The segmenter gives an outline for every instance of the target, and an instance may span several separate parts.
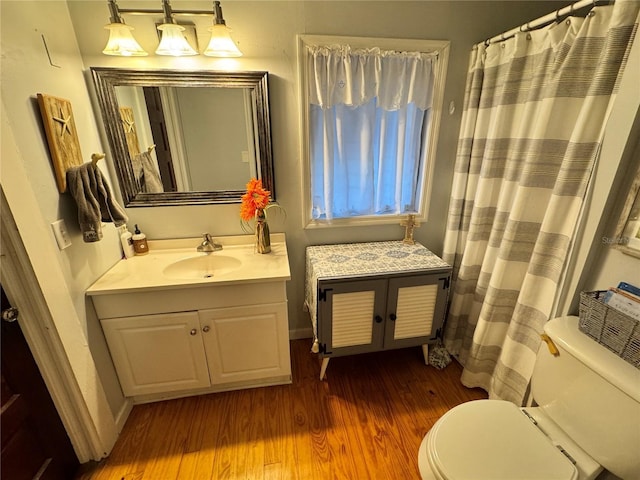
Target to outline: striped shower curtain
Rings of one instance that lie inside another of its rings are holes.
[[[454,267],[454,283],[449,314],[444,333],[445,347],[463,363],[462,383],[468,386],[485,388],[491,398],[500,398],[522,405],[533,368],[543,326],[550,317],[591,174],[599,152],[604,127],[637,27],[640,1],[618,0],[614,5],[593,8],[586,18],[572,17],[538,30],[518,34],[509,40],[487,46],[480,44],[473,49],[469,68],[444,249],[444,259]]]

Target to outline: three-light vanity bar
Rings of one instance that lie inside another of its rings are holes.
[[[208,56],[219,57],[238,57],[242,55],[229,34],[230,29],[226,26],[219,1],[213,1],[213,10],[209,11],[197,10],[173,10],[168,0],[162,0],[162,9],[135,9],[119,8],[115,0],[107,0],[110,13],[110,23],[104,27],[110,31],[108,43],[103,51],[105,55],[128,56],[144,56],[148,55],[135,39],[132,34],[133,27],[126,25],[122,18],[121,14],[150,15],[163,15],[163,22],[156,27],[161,33],[160,43],[155,52],[158,55],[182,56],[197,55],[198,51],[192,47],[182,33],[186,29],[175,21],[174,15],[198,16],[202,15],[213,16],[213,25],[207,29],[212,34],[208,45],[203,54]]]

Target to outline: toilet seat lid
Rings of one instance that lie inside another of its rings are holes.
[[[449,480],[473,479],[478,480],[514,480],[518,479],[563,480],[575,480],[579,477],[576,467],[551,443],[550,439],[527,418],[518,407],[509,402],[496,400],[479,400],[462,404],[447,412],[434,426],[429,433],[428,454],[430,462],[440,475]]]

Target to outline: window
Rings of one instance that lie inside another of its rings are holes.
[[[300,88],[302,97],[303,153],[305,172],[304,207],[307,227],[398,222],[398,217],[411,213],[424,221],[427,214],[433,164],[448,52],[448,42],[340,37],[299,36]]]

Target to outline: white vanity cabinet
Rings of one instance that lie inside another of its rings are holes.
[[[124,394],[131,397],[213,387],[253,386],[248,382],[267,381],[278,384],[281,380],[290,381],[290,359],[286,303],[270,304],[211,309],[196,311],[102,319],[101,323]]]
[[[291,374],[286,282],[290,276],[284,236],[277,234],[272,237],[272,253],[264,255],[256,254],[251,243],[247,246],[226,245],[222,251],[227,266],[232,256],[240,267],[233,271],[213,270],[213,274],[183,281],[165,275],[169,266],[199,260],[192,247],[178,254],[176,249],[160,250],[150,242],[150,253],[141,258],[136,257],[120,262],[88,290],[102,327],[113,362],[124,394],[136,403],[141,403],[177,397],[260,386],[291,383]],[[183,269],[178,271],[181,276],[191,274]],[[214,262],[224,258],[212,256]]]

